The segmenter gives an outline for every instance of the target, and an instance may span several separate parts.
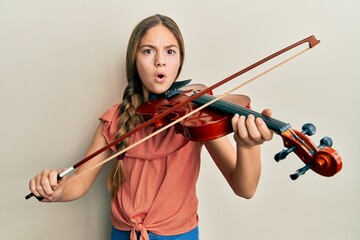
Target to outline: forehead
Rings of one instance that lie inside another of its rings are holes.
[[[178,46],[178,44],[177,40],[174,35],[169,29],[162,25],[158,25],[149,29],[142,38],[140,42],[140,46],[143,45],[149,45],[158,46],[163,45],[167,46],[170,45],[174,45]]]

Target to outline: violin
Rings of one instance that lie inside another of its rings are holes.
[[[207,88],[197,86],[193,89],[182,90],[169,95],[165,98],[165,102],[160,103],[164,99],[152,103],[151,112],[147,108],[149,103],[145,103],[138,108],[139,115],[144,122],[107,145],[96,151],[70,167],[58,174],[57,178],[59,182],[63,177],[104,151],[109,149],[140,130],[153,124],[158,127],[158,130],[139,141],[118,152],[89,169],[88,169],[75,177],[79,177],[91,170],[98,167],[119,156],[125,154],[125,152],[168,128],[174,126],[177,131],[190,139],[194,141],[207,141],[227,134],[232,131],[228,118],[236,113],[246,116],[252,114],[256,117],[261,117],[272,131],[280,135],[283,139],[284,145],[286,148],[275,155],[275,160],[278,161],[285,159],[287,155],[293,152],[305,163],[304,167],[298,170],[290,176],[294,180],[310,169],[323,176],[332,176],[341,170],[342,166],[341,156],[332,148],[332,140],[326,137],[321,140],[318,147],[307,137],[315,133],[316,129],[312,124],[305,124],[301,132],[291,128],[291,126],[275,119],[266,117],[249,109],[250,103],[250,99],[245,96],[229,94],[272,70],[291,60],[317,45],[320,41],[312,35],[297,42],[268,56],[245,68],[218,82]],[[215,98],[211,94],[214,89],[274,58],[305,43],[309,43],[309,47],[251,79],[248,80],[222,95]],[[29,199],[34,196],[31,192],[24,199]],[[183,94],[187,92],[191,92],[191,96]],[[40,201],[44,198],[39,197],[35,197]],[[203,124],[205,122],[211,124]]]
[[[325,136],[317,147],[308,137],[316,133],[316,128],[313,124],[309,123],[304,124],[301,132],[292,128],[290,124],[278,120],[274,118],[268,117],[250,109],[250,97],[238,94],[230,94],[217,101],[178,122],[175,126],[176,132],[183,135],[190,140],[204,142],[224,136],[232,132],[231,118],[237,113],[246,117],[251,114],[257,117],[262,118],[270,130],[282,137],[285,149],[276,154],[274,158],[278,162],[286,158],[289,153],[294,152],[306,165],[289,176],[293,181],[310,169],[323,176],[331,177],[341,170],[342,166],[341,156],[332,147],[332,139]],[[136,111],[142,121],[145,122],[164,111],[175,106],[189,98],[189,94],[194,95],[206,88],[204,85],[198,84],[187,86],[182,92],[169,98],[162,97],[153,101],[146,102],[139,106]],[[197,98],[190,103],[175,111],[163,118],[157,120],[154,123],[157,128],[161,128],[191,112],[215,99],[215,97],[210,93]]]

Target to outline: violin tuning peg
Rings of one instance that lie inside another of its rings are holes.
[[[325,137],[321,139],[320,141],[320,145],[317,147],[320,148],[327,146],[331,147],[333,144],[333,142],[331,138],[329,137]]]
[[[293,180],[295,180],[302,175],[306,173],[306,171],[308,171],[313,165],[314,164],[310,163],[301,168],[296,171],[296,173],[290,175],[290,178]]]
[[[286,149],[284,149],[278,153],[274,156],[274,158],[278,163],[281,160],[285,159],[287,156],[289,154],[294,151],[296,147],[294,146],[291,147]]]
[[[315,135],[316,129],[316,127],[311,123],[307,123],[303,125],[302,128],[302,133],[307,134],[305,135],[312,136],[314,133]]]

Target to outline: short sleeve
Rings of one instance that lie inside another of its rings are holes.
[[[108,143],[109,143],[115,140],[115,134],[116,136],[118,122],[119,116],[119,108],[120,104],[116,104],[110,108],[102,114],[99,118],[100,121],[103,122],[103,132],[102,130],[103,135]],[[112,146],[111,149],[116,152],[116,146]]]

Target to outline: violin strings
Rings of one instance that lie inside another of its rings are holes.
[[[235,108],[238,109],[244,113],[247,116],[251,114],[255,116],[255,117],[259,117],[263,119],[266,123],[270,125],[270,124],[274,127],[276,127],[279,132],[284,132],[280,130],[290,125],[287,123],[285,123],[281,121],[274,118],[270,118],[265,116],[250,109],[248,109],[242,106],[239,106],[233,103],[226,101],[228,105],[229,104],[231,105]]]

